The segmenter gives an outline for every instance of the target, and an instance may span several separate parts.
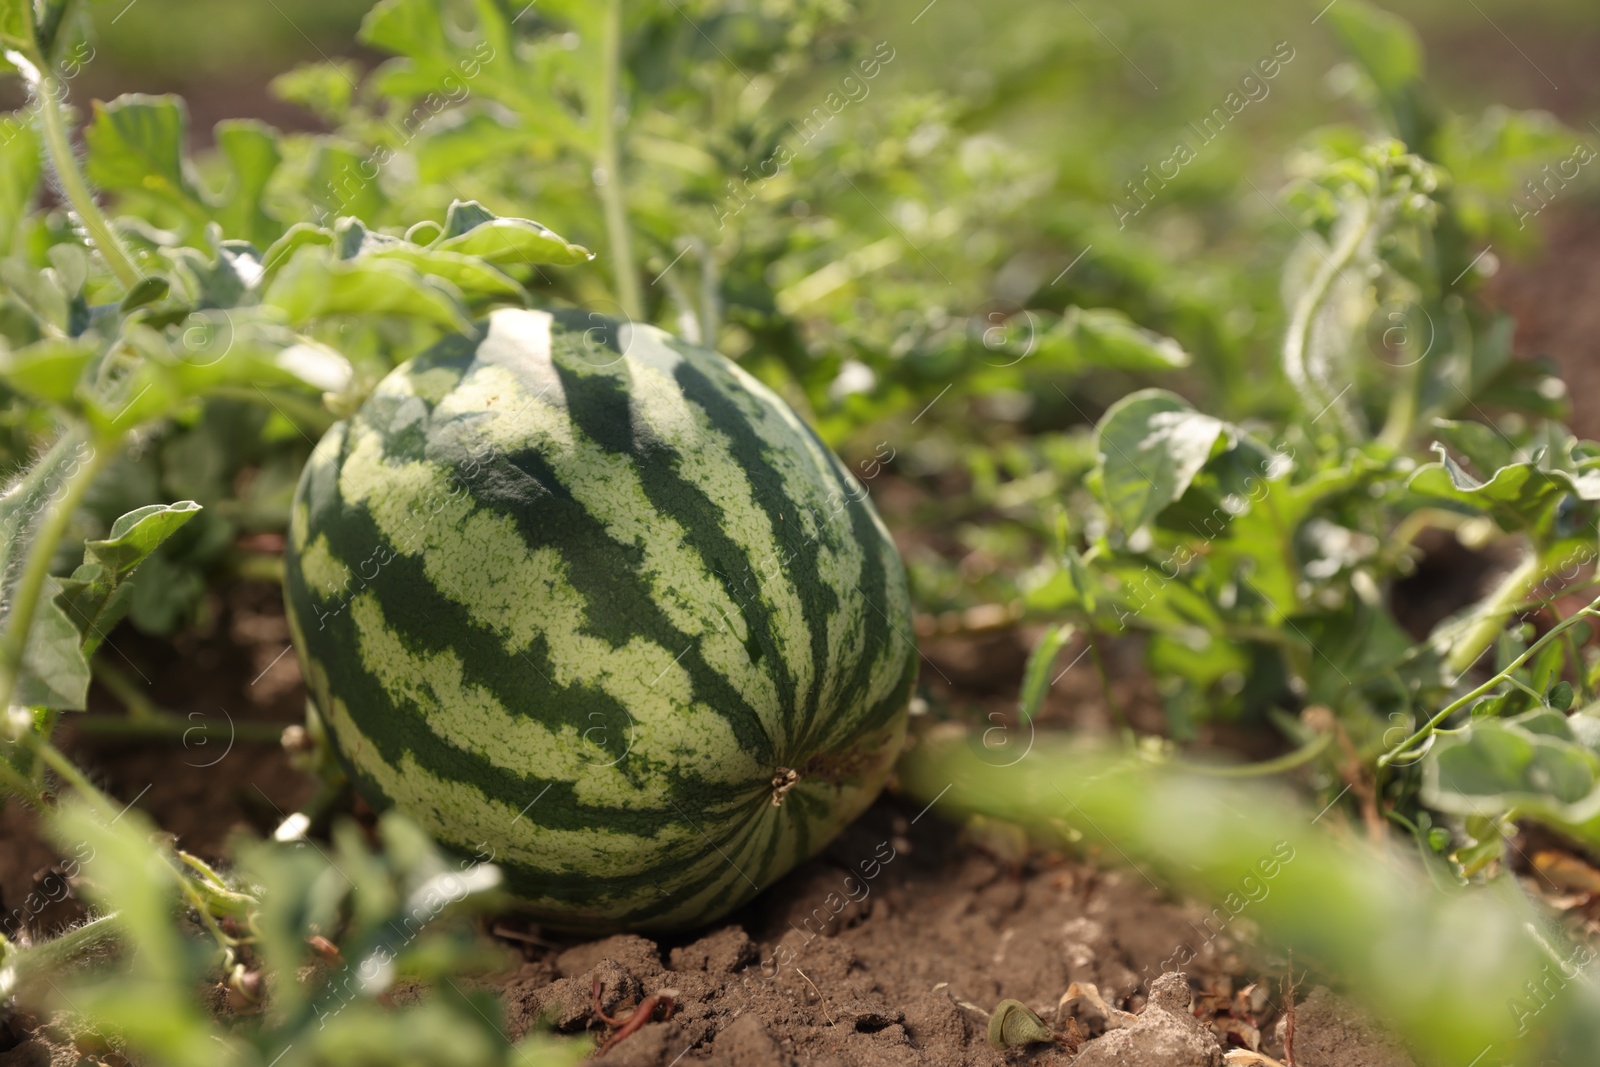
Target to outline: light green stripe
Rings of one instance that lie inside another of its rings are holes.
[[[337,599],[346,592],[352,578],[349,568],[332,553],[326,535],[320,534],[302,549],[299,566],[307,591],[319,600]]]
[[[642,838],[599,824],[573,830],[559,830],[532,824],[526,817],[518,818],[528,799],[503,800],[486,796],[476,785],[436,777],[420,766],[409,751],[391,764],[369,745],[356,727],[343,700],[332,699],[327,719],[336,741],[351,763],[439,840],[477,848],[481,842],[494,850],[495,860],[548,871],[610,877],[644,873],[690,848],[698,837],[688,826],[675,826],[654,838]],[[670,880],[675,885],[693,880],[688,872]],[[617,910],[623,910],[632,901],[623,901]],[[604,902],[596,900],[597,910],[604,910]]]
[[[816,677],[810,650],[810,635],[798,593],[774,548],[779,544],[771,520],[755,498],[754,488],[731,452],[731,441],[711,423],[704,410],[687,399],[669,373],[684,358],[662,340],[666,335],[651,327],[625,329],[622,341],[630,359],[602,368],[576,360],[566,365],[573,373],[614,378],[627,387],[634,409],[657,438],[675,449],[675,473],[699,490],[721,513],[720,530],[741,549],[757,578],[753,594],[758,595],[774,618],[779,654],[795,678],[795,706],[804,706]],[[786,476],[789,496],[808,480],[802,475]],[[643,360],[641,350],[666,363],[667,371]]]
[[[560,383],[552,377],[543,396],[529,389],[515,373],[494,362],[479,362],[455,391],[439,403],[436,416],[477,415],[472,432],[504,452],[535,448],[576,502],[605,527],[608,536],[620,544],[636,547],[644,557],[638,573],[651,589],[651,599],[675,628],[700,644],[703,660],[722,674],[759,717],[770,739],[781,737],[785,720],[772,678],[750,661],[745,645],[749,630],[736,604],[688,541],[682,525],[653,506],[631,459],[606,450],[581,433],[563,407]],[[500,311],[491,316],[489,335],[480,347],[479,360],[494,360],[500,346],[512,346],[527,361],[528,345],[548,351],[550,317],[543,312]]]
[[[864,551],[852,532],[848,506],[834,512],[840,501],[829,499],[830,480],[825,472],[844,469],[833,454],[818,443],[784,401],[736,364],[710,356],[695,360],[696,368],[727,387],[723,390],[745,414],[751,427],[763,444],[763,458],[780,475],[787,495],[799,505],[798,514],[783,519],[799,523],[802,541],[818,543],[817,572],[836,595],[840,607],[827,617],[827,658],[819,707],[823,713],[836,707],[862,648],[871,611],[858,590],[864,568]],[[788,543],[787,552],[796,546],[794,540],[774,538],[774,545]],[[856,482],[845,470],[844,481],[855,490]]]
[[[428,578],[443,595],[465,607],[474,618],[503,633],[508,654],[523,655],[536,636],[544,636],[555,686],[591,685],[602,690],[628,709],[635,725],[633,754],[646,768],[672,768],[716,782],[736,783],[760,779],[762,771],[744,754],[726,719],[704,703],[694,701],[689,675],[676,659],[678,653],[638,637],[619,648],[576,629],[586,615],[586,600],[567,580],[559,553],[547,547],[530,550],[511,519],[477,507],[465,490],[451,497],[448,471],[423,461],[384,463],[380,436],[359,424],[339,482],[347,502],[365,506],[383,535],[398,553],[419,557]],[[564,778],[558,765],[513,768],[551,778],[574,781],[581,800],[603,806],[623,804],[633,790],[619,765]],[[476,724],[443,700],[428,718],[430,729],[448,743],[462,731],[483,730],[482,744],[493,745],[495,732],[526,728],[521,719]],[[427,521],[412,523],[414,502],[421,500],[437,509]],[[541,684],[529,662],[530,686]]]

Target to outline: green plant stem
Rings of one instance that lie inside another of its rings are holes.
[[[29,634],[56,550],[65,536],[73,516],[95,478],[114,450],[114,442],[99,440],[94,442],[89,456],[67,480],[62,497],[45,518],[31,544],[6,618],[4,632],[0,639],[0,707],[11,707]]]
[[[43,762],[53,770],[87,802],[103,815],[114,819],[119,813],[109,798],[89,781],[82,771],[48,741],[36,734],[30,734],[27,741]]]
[[[1102,691],[1102,698],[1124,737],[1131,739],[1135,736],[1135,732],[1116,698],[1107,666],[1095,639],[1095,631],[1091,629],[1085,631],[1085,639],[1092,658],[1094,660]]]
[[[35,976],[53,973],[86,957],[92,956],[114,945],[118,938],[117,913],[108,913],[96,917],[62,934],[24,949],[16,949],[6,962],[18,972],[19,985],[28,982]]]
[[[1294,307],[1284,346],[1284,364],[1287,375],[1310,406],[1318,407],[1339,402],[1337,396],[1330,401],[1317,390],[1306,362],[1306,354],[1317,312],[1325,301],[1335,279],[1353,260],[1373,223],[1373,206],[1368,202],[1361,202],[1362,214],[1331,253],[1322,257],[1322,263]]]
[[[1508,680],[1510,674],[1524,664],[1545,647],[1583,619],[1600,617],[1600,598],[1559,623],[1508,664],[1503,670],[1466,694],[1447,705],[1412,735],[1392,748],[1379,758],[1378,767],[1385,767],[1414,745],[1427,738],[1450,716]]]
[[[142,279],[142,274],[99,208],[81,171],[71,144],[61,102],[64,91],[59,82],[41,68],[36,73],[33,88],[38,100],[44,139],[51,162],[72,209],[82,221],[91,239],[124,289],[130,290]]]
[[[1404,382],[1393,392],[1384,425],[1377,438],[1378,442],[1387,446],[1397,452],[1404,450],[1412,432],[1419,406],[1419,392],[1422,382],[1422,365],[1420,359],[1405,368]]]
[[[1330,732],[1321,734],[1299,748],[1269,760],[1244,765],[1215,765],[1197,764],[1176,760],[1161,761],[1182,771],[1214,777],[1237,778],[1264,777],[1275,775],[1311,762],[1327,748],[1334,738],[1334,734]]]
[[[44,795],[30,778],[18,770],[6,759],[0,757],[0,787],[23,800],[38,811],[45,811],[48,807],[48,803]]]
[[[221,740],[276,744],[281,741],[283,729],[279,724],[257,722],[225,723],[197,722],[157,706],[127,675],[98,656],[91,664],[94,677],[127,708],[128,715],[82,715],[76,719],[80,733],[87,736],[137,739],[186,740],[196,734],[208,740],[214,737]]]
[[[701,262],[701,323],[702,345],[715,351],[718,346],[721,318],[720,283],[714,252],[700,238],[695,238],[694,243]]]
[[[224,952],[231,952],[233,941],[222,930],[216,920],[217,915],[242,917],[253,902],[252,897],[212,884],[217,880],[210,868],[180,852],[176,863],[170,855],[163,858],[178,882],[180,890]],[[108,797],[91,783],[69,759],[46,740],[30,733],[29,743],[43,761],[65,781],[103,817],[115,822],[122,815]],[[210,877],[202,883],[187,875],[179,864],[205,872]]]
[[[633,257],[617,125],[620,95],[623,12],[622,0],[604,0],[606,6],[602,45],[603,65],[597,109],[598,134],[597,163],[604,178],[598,189],[602,201],[619,300],[626,317],[641,322],[645,313]]]
[[[1549,569],[1539,553],[1532,552],[1502,580],[1501,584],[1482,604],[1478,616],[1467,630],[1456,639],[1444,663],[1452,676],[1457,676],[1469,669],[1498,638],[1504,632],[1506,619],[1517,611],[1532,589],[1537,586]]]
[[[260,744],[277,744],[282,740],[283,726],[271,723],[253,722],[210,724],[190,721],[174,713],[158,710],[153,712],[127,716],[113,715],[82,715],[74,720],[81,735],[87,737],[128,739],[173,740],[181,741],[197,735],[205,739],[228,740]]]
[[[281,585],[285,576],[285,568],[282,556],[277,554],[251,551],[239,551],[229,554],[224,563],[227,575],[242,581],[266,581]]]
[[[93,677],[124,705],[128,713],[128,718],[133,720],[154,719],[164,714],[160,708],[152,702],[126,674],[101,658],[97,657],[90,664]]]

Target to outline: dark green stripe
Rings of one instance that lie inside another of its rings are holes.
[[[791,748],[784,760],[802,764],[810,754],[805,740],[817,715],[829,659],[827,620],[841,605],[833,589],[822,577],[820,565],[821,541],[801,537],[801,503],[789,497],[781,473],[767,460],[765,444],[735,402],[693,361],[722,358],[681,345],[677,350],[685,358],[674,371],[674,378],[687,399],[704,411],[710,424],[727,436],[731,455],[745,471],[758,506],[765,512],[776,534],[775,551],[800,600],[801,611],[809,633],[810,655],[815,666],[814,683],[803,707],[793,709],[790,734]],[[845,547],[830,539],[832,546],[841,551]],[[802,465],[809,460],[802,454]]]
[[[685,546],[697,553],[742,616],[747,630],[745,652],[751,664],[767,672],[779,700],[778,715],[788,723],[797,692],[792,669],[778,642],[778,620],[756,588],[737,589],[734,577],[750,569],[752,561],[724,530],[725,513],[720,504],[680,475],[675,466],[680,454],[646,424],[623,381],[609,376],[585,376],[557,364],[568,406],[578,430],[608,452],[628,458],[638,471],[645,494],[655,508],[686,531]],[[788,732],[767,746],[766,762],[780,764],[791,757],[786,749],[793,736]],[[660,580],[671,581],[672,575],[662,575]]]
[[[819,719],[811,725],[805,738],[806,752],[815,751],[843,724],[859,723],[860,706],[870,688],[879,655],[891,641],[907,641],[906,637],[897,633],[887,612],[889,607],[888,589],[889,575],[884,565],[879,535],[865,494],[852,496],[846,510],[856,543],[862,546],[863,557],[862,570],[856,586],[856,594],[866,600],[866,609],[862,614],[862,647],[841,690],[831,719]],[[854,493],[843,474],[836,469],[830,472],[840,492]],[[866,725],[849,730],[855,736],[865,732]]]

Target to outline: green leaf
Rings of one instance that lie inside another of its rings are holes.
[[[1558,365],[1549,356],[1512,360],[1482,386],[1478,394],[1491,400],[1497,409],[1520,411],[1539,417],[1560,421],[1568,418],[1571,406],[1569,392]]]
[[[1572,685],[1565,681],[1559,681],[1546,692],[1546,703],[1555,710],[1564,713],[1570,709],[1574,701],[1574,691]]]
[[[0,116],[0,249],[9,250],[14,246],[18,232],[37,189],[42,171],[40,143],[32,126],[14,115]]]
[[[378,181],[379,167],[375,155],[350,144],[331,141],[320,141],[313,156],[307,185],[308,195],[326,213],[319,218],[346,216],[362,218],[378,218],[387,202]]]
[[[1359,0],[1346,0],[1329,8],[1327,15],[1342,44],[1352,55],[1380,89],[1386,93],[1393,93],[1421,79],[1423,62],[1421,43],[1416,33],[1404,19]]]
[[[1097,428],[1101,496],[1124,530],[1131,533],[1149,522],[1167,506],[1180,498],[1219,446],[1227,447],[1236,433],[1227,423],[1196,411],[1180,397],[1163,390],[1150,389],[1129,395],[1107,409]]]
[[[292,325],[300,325],[325,315],[372,313],[407,315],[425,319],[451,330],[466,332],[471,328],[457,289],[443,280],[425,278],[409,265],[393,260],[367,256],[349,260],[335,260],[323,249],[309,248],[298,250],[273,279],[263,298],[263,303],[283,309]]]
[[[346,216],[336,220],[332,230],[333,238],[332,245],[337,259],[352,259],[363,252],[374,249],[382,245],[399,243],[396,239],[380,233],[369,231],[359,218]]]
[[[337,127],[348,117],[356,86],[361,78],[361,69],[351,60],[335,60],[304,64],[274,78],[270,84],[270,90],[277,98],[307,109],[315,114],[331,127]]]
[[[17,258],[0,259],[0,279],[11,292],[43,326],[53,327],[56,332],[65,333],[69,324],[69,299],[52,271],[38,271],[24,260]]]
[[[1481,422],[1438,419],[1433,422],[1434,433],[1446,446],[1465,457],[1480,474],[1489,475],[1524,458],[1517,447],[1498,429]]]
[[[17,50],[25,57],[33,57],[38,52],[34,28],[34,20],[31,0],[0,0],[0,43],[9,49]]]
[[[1131,371],[1163,371],[1189,366],[1189,355],[1174,340],[1138,326],[1120,311],[1103,309],[1077,309],[1063,320],[1064,324],[1070,323],[1083,359],[1091,365]]]
[[[1406,144],[1419,151],[1430,143],[1438,119],[1422,93],[1423,53],[1417,33],[1403,19],[1360,0],[1342,0],[1327,10],[1330,25],[1371,85],[1372,103],[1384,116],[1390,129]]]
[[[130,576],[163,543],[202,509],[191,500],[168,505],[149,505],[124,514],[113,525],[106,539],[85,542],[84,563],[75,569],[70,579],[58,580],[54,603],[74,625],[84,656],[91,657],[109,632],[132,606]]]
[[[268,247],[262,258],[262,266],[269,276],[286,263],[295,251],[306,245],[332,245],[334,238],[330,230],[308,222],[296,222],[281,237]]]
[[[84,247],[76,244],[61,243],[50,246],[47,252],[58,285],[66,297],[73,301],[80,296],[88,280],[89,266],[88,254]]]
[[[110,393],[95,391],[86,404],[85,413],[93,425],[101,431],[126,432],[172,413],[185,400],[168,367],[147,355],[135,370]],[[134,323],[129,331],[130,335],[148,335],[155,332]],[[165,348],[164,339],[156,335]]]
[[[215,214],[226,236],[265,245],[280,235],[283,227],[265,211],[262,201],[267,185],[283,159],[276,131],[256,120],[229,120],[216,124],[215,133],[218,148],[229,163],[231,179]]]
[[[48,338],[0,357],[0,379],[17,391],[51,404],[67,408],[77,407],[78,389],[99,353],[99,345],[91,338],[80,338]]]
[[[86,541],[85,546],[85,562],[103,564],[110,575],[123,579],[150,555],[155,549],[195,516],[201,509],[200,504],[187,500],[168,505],[149,505],[124,514],[113,524],[106,539]]]
[[[196,607],[205,593],[205,578],[195,567],[173,563],[164,555],[155,555],[146,562],[140,580],[134,582],[127,610],[133,624],[146,633],[170,634],[186,621],[192,620]]]
[[[175,257],[192,280],[193,285],[180,287],[192,293],[199,312],[215,311],[230,316],[235,306],[246,302],[246,294],[258,287],[263,275],[260,252],[250,243],[236,241],[221,241],[214,259],[197,249],[185,247],[176,250]]]
[[[424,275],[442,278],[453,284],[469,297],[484,298],[498,297],[521,298],[522,287],[513,279],[477,257],[431,248],[421,248],[407,242],[398,242],[376,248],[365,254],[376,259],[388,259],[406,263]]]
[[[470,173],[476,166],[492,163],[526,150],[530,139],[529,131],[519,126],[508,125],[493,113],[479,112],[463,120],[446,125],[439,123],[429,128],[427,136],[418,139],[414,149],[417,161],[418,177],[425,182],[442,182],[464,172]]]
[[[477,201],[468,201],[454,200],[449,207],[440,239],[448,239],[460,236],[485,223],[494,221],[497,217]]]
[[[1027,724],[1035,717],[1054,679],[1052,673],[1056,659],[1077,632],[1077,628],[1071,623],[1064,623],[1048,629],[1042,634],[1028,658],[1019,695],[1019,720]]]
[[[1480,481],[1459,465],[1441,446],[1436,444],[1433,448],[1440,457],[1440,462],[1423,466],[1413,475],[1409,485],[1413,493],[1456,501],[1489,513],[1505,528],[1511,530],[1548,530],[1554,522],[1559,504],[1571,497],[1587,502],[1600,501],[1600,471],[1591,466],[1581,470],[1549,469],[1541,464],[1564,459],[1544,453],[1538,462],[1518,462],[1498,468],[1487,481]]]
[[[1540,709],[1512,719],[1473,719],[1463,732],[1440,738],[1423,762],[1423,800],[1437,810],[1489,817],[1512,814],[1533,816],[1591,845],[1600,843],[1600,758],[1573,740],[1558,714]]]
[[[80,565],[69,578],[55,580],[56,590],[53,603],[75,626],[84,659],[91,659],[112,628],[122,619],[129,607],[133,586],[130,582],[115,586],[104,576],[104,568],[97,565]]]
[[[582,247],[571,243],[537,222],[525,219],[494,216],[475,201],[458,201],[450,206],[442,234],[429,248],[479,257],[494,265],[528,264],[571,265],[592,259],[594,255]]]
[[[90,180],[103,187],[125,193],[142,193],[176,206],[193,217],[209,218],[209,208],[188,175],[183,153],[188,115],[182,97],[126,94],[108,103],[95,102],[93,120],[84,134],[88,150],[86,172]]]
[[[80,633],[54,601],[42,600],[38,605],[28,636],[14,699],[21,706],[73,711],[84,711],[90,676],[89,667],[80,646]]]
[[[162,299],[169,293],[171,286],[167,279],[157,275],[142,277],[124,297],[119,305],[120,311],[127,312]]]
[[[433,0],[382,0],[365,15],[358,36],[364,44],[400,55],[430,55],[443,51],[450,39],[442,23],[439,5]]]

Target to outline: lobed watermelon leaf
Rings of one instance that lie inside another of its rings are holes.
[[[585,248],[567,241],[543,225],[528,219],[495,216],[475,201],[457,201],[450,206],[442,232],[430,247],[435,250],[477,256],[497,265],[526,264],[572,265],[593,259],[594,255]]]
[[[1107,410],[1097,427],[1101,498],[1122,527],[1129,534],[1152,521],[1166,506],[1178,500],[1212,456],[1232,444],[1238,432],[1229,424],[1195,410],[1187,401],[1165,390],[1149,389],[1126,396]]]
[[[91,658],[106,636],[129,609],[133,574],[165,542],[202,510],[195,501],[182,501],[168,505],[149,505],[127,513],[115,522],[106,539],[85,541],[84,561],[69,578],[56,580],[57,592],[53,602],[75,627],[83,657]]]
[[[1579,737],[1573,725],[1582,723],[1593,742],[1598,722],[1582,712],[1570,720],[1558,709],[1546,705],[1507,719],[1474,717],[1460,732],[1439,739],[1423,762],[1422,795],[1428,804],[1440,811],[1480,817],[1532,816],[1565,832],[1591,847],[1600,845],[1600,755]]]
[[[325,249],[309,247],[298,250],[277,274],[262,297],[263,303],[281,309],[291,325],[301,325],[325,316],[341,314],[404,314],[428,320],[455,332],[471,329],[461,290],[444,279],[426,276],[405,262],[368,256],[346,260],[333,258]]]
[[[187,109],[181,97],[170,95],[125,94],[110,102],[95,104],[94,117],[84,134],[88,149],[86,174],[96,184],[118,192],[149,195],[191,215],[208,219],[210,212],[183,153],[187,129]]]
[[[46,601],[38,605],[28,637],[13,700],[18,706],[61,710],[80,711],[85,709],[90,678],[89,664],[81,648],[81,634],[57,603]]]

